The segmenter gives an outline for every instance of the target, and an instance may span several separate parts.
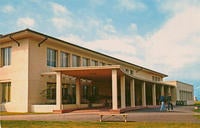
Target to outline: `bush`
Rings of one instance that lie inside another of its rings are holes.
[[[196,106],[200,106],[200,101],[195,101],[194,105]]]

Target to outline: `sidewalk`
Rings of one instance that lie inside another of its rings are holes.
[[[174,111],[172,112],[160,112],[156,109],[144,109],[136,111],[129,112],[127,113],[128,115],[127,121],[130,122],[180,122],[187,123],[185,122],[194,123],[200,123],[200,120],[196,118],[195,118],[194,114],[196,114],[192,111],[193,107],[191,106],[184,106],[180,107],[175,107]],[[25,120],[44,121],[99,121],[99,117],[100,118],[98,114],[93,112],[91,113],[86,113],[82,112],[84,113],[74,113],[54,114],[41,114],[23,115],[0,116],[0,120]],[[115,118],[108,118],[110,119],[106,119],[106,121],[120,121],[119,119]]]

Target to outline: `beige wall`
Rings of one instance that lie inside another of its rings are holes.
[[[170,84],[175,86],[176,90],[176,100],[180,100],[187,101],[187,104],[192,104],[194,103],[193,99],[194,93],[193,86],[189,84],[178,81],[167,81],[164,83]]]
[[[16,43],[12,42],[1,43],[0,45],[0,49],[6,47],[12,47],[11,54],[11,65],[7,66],[0,67],[0,82],[11,82],[11,101],[7,103],[3,103],[2,106],[6,108],[7,111],[25,112],[29,109],[27,108],[28,100],[28,40],[26,39],[24,39],[19,41],[20,43],[20,47],[18,47]]]

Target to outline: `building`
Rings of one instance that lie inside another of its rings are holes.
[[[159,100],[161,96],[171,96],[172,102],[176,102],[176,88],[174,84],[165,83],[163,80],[167,75],[128,62],[81,47],[29,29],[28,29],[5,35],[0,37],[0,93],[1,111],[16,112],[64,112],[91,107],[106,107],[115,112],[121,112],[133,109],[136,107],[142,107],[155,106],[160,104]]]
[[[183,105],[190,105],[194,104],[194,90],[192,85],[178,81],[166,81],[165,83],[173,85],[176,87],[176,96],[177,103],[178,105],[180,101],[181,104],[181,101]]]

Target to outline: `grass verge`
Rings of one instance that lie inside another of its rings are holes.
[[[24,115],[37,114],[54,114],[52,113],[35,113],[27,112],[29,113],[25,112],[26,113],[20,112],[0,112],[1,117],[2,116],[9,115]]]
[[[120,122],[72,122],[66,121],[68,122],[50,121],[2,121],[1,124],[3,128],[28,128],[26,127],[35,128],[61,128],[65,127],[72,128],[95,128],[93,127],[100,128],[138,128],[147,128],[145,127],[152,128],[190,128],[195,128],[200,127],[200,124],[188,123],[159,123],[135,122],[126,122],[128,123]]]

